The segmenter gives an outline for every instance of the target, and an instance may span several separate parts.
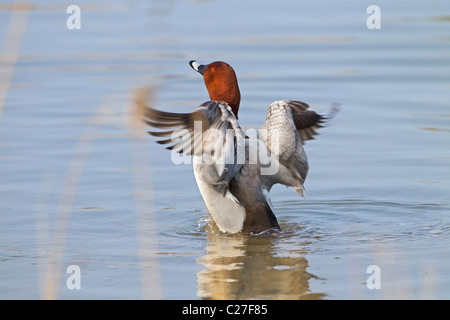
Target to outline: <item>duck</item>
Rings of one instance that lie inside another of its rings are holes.
[[[202,75],[210,100],[203,103],[190,113],[177,113],[162,111],[146,106],[144,112],[144,122],[152,128],[164,130],[148,131],[151,136],[164,139],[155,141],[175,153],[191,157],[195,179],[200,193],[213,220],[221,232],[231,234],[242,233],[250,235],[273,234],[281,231],[269,194],[272,187],[277,184],[293,188],[299,196],[305,197],[304,183],[309,169],[308,159],[304,149],[305,141],[313,139],[317,134],[316,130],[324,126],[325,122],[337,111],[337,105],[332,106],[329,112],[324,115],[317,113],[306,103],[294,100],[279,100],[270,104],[262,128],[253,136],[246,133],[239,124],[238,119],[241,97],[236,72],[227,62],[215,61],[205,65],[192,60],[188,63],[195,71]]]

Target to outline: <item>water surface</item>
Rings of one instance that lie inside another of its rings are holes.
[[[81,30],[66,29],[66,7],[73,3],[41,0],[18,5],[12,2],[0,6],[1,90],[7,93],[0,117],[0,297],[4,299],[139,299],[143,298],[188,299],[448,299],[450,295],[450,209],[450,67],[449,6],[442,1],[397,3],[378,1],[381,12],[381,30],[368,30],[366,24],[368,2],[354,1],[282,1],[263,3],[256,1],[139,1],[77,2],[81,9]],[[299,198],[294,190],[276,186],[271,197],[283,232],[268,238],[221,234],[210,220],[189,165],[176,166],[170,162],[170,153],[148,137],[135,109],[135,100],[145,98],[154,108],[187,113],[208,99],[202,78],[187,65],[192,58],[202,63],[224,59],[236,69],[242,95],[240,122],[244,128],[260,128],[270,102],[281,99],[303,100],[322,113],[334,102],[342,104],[342,112],[305,147],[310,163],[306,199]],[[69,265],[78,265],[81,271],[81,289],[67,289]],[[381,289],[370,289],[368,266],[379,266]]]

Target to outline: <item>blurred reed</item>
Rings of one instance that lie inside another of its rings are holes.
[[[11,14],[1,52],[0,57],[0,122],[1,120],[3,111],[15,68],[15,66],[19,58],[20,50],[22,42],[27,26],[30,11],[32,4],[32,0],[26,0],[20,1],[16,0],[11,8]]]

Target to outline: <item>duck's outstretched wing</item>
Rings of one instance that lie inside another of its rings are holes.
[[[186,155],[199,157],[201,163],[207,166],[204,179],[216,189],[225,195],[228,190],[228,184],[240,170],[245,161],[245,152],[240,152],[245,149],[245,134],[239,125],[231,109],[226,102],[209,101],[202,104],[193,113],[173,113],[160,111],[146,106],[145,113],[145,122],[152,127],[166,131],[149,131],[148,133],[156,137],[165,138],[156,142],[163,144],[171,144],[167,148],[173,152],[182,153]]]
[[[299,134],[303,144],[308,140],[314,139],[314,136],[318,134],[316,130],[322,127],[325,120],[325,116],[318,114],[314,111],[310,109],[309,105],[303,102],[288,100],[284,102],[290,107],[292,113],[292,117],[295,127]]]
[[[274,184],[279,183],[294,187],[296,191],[299,195],[304,196],[304,189],[303,185],[307,175],[309,167],[307,157],[303,149],[304,142],[313,138],[317,134],[316,130],[322,127],[328,116],[321,115],[310,109],[308,104],[299,101],[285,100],[273,102],[269,107],[264,125],[260,133],[260,138],[266,145],[271,154],[274,161],[278,161],[279,165],[278,170],[276,174],[261,176],[263,183],[265,189],[269,190]],[[338,109],[334,106],[329,113],[330,116]]]

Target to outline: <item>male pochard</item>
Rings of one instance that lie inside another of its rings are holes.
[[[191,67],[202,75],[211,100],[201,104],[193,113],[172,113],[146,108],[146,122],[152,127],[171,130],[159,132],[150,131],[149,134],[159,137],[170,137],[156,142],[163,144],[175,143],[167,149],[193,157],[194,173],[201,194],[214,221],[222,232],[256,234],[279,231],[280,227],[274,214],[268,194],[273,185],[278,183],[293,187],[299,195],[304,196],[304,184],[308,171],[308,161],[302,144],[318,133],[314,130],[321,127],[327,116],[319,115],[303,102],[287,100],[273,102],[269,107],[265,122],[257,137],[248,137],[241,128],[237,121],[240,102],[240,92],[235,72],[229,64],[219,61],[213,62],[207,65],[201,65],[194,61],[189,61]]]

